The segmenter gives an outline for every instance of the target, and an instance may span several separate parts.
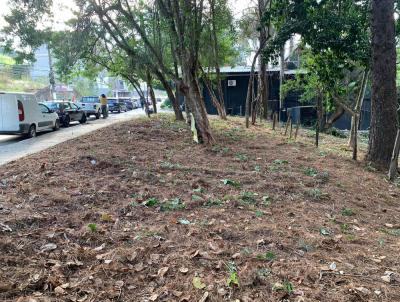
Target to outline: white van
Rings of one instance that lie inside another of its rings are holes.
[[[0,134],[21,134],[26,135],[29,137],[35,137],[37,132],[52,130],[58,130],[60,126],[58,114],[49,109],[47,106],[38,103],[34,95],[35,94],[7,92],[0,92]]]

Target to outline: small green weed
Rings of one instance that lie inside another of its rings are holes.
[[[172,211],[182,210],[186,208],[186,206],[182,201],[180,198],[175,198],[173,199],[172,199],[162,203],[160,207],[161,212]]]
[[[315,168],[311,167],[306,167],[304,170],[304,174],[308,176],[315,177],[318,173],[318,172]]]
[[[148,207],[152,207],[157,205],[159,204],[159,200],[156,198],[150,198],[146,200],[143,204]]]
[[[247,192],[245,191],[241,193],[241,195],[240,199],[243,203],[248,204],[255,204],[257,203],[256,196],[258,196],[258,194],[251,192]]]
[[[193,192],[196,193],[204,193],[205,192],[204,188],[200,187],[193,189]]]
[[[308,196],[315,200],[320,200],[325,198],[329,196],[327,193],[325,193],[321,190],[317,188],[315,188],[308,190],[307,193]]]
[[[269,207],[271,204],[271,199],[269,195],[264,195],[262,198],[262,205],[265,207]]]
[[[229,275],[229,276],[226,282],[227,286],[229,287],[238,286],[239,288],[239,278],[236,265],[234,262],[229,262],[224,264],[226,265]]]
[[[236,188],[240,188],[241,185],[240,182],[234,180],[228,179],[223,179],[222,181],[224,185],[229,186],[235,187]]]
[[[191,197],[192,201],[202,201],[203,199],[201,196],[193,194]]]
[[[341,223],[343,224],[340,224],[340,228],[343,233],[347,233],[349,230],[349,225],[345,223]]]
[[[89,223],[88,225],[88,229],[92,232],[96,232],[97,230],[97,224],[93,223]]]
[[[266,252],[268,253],[262,254],[257,255],[257,259],[262,260],[270,261],[274,261],[276,258],[276,254],[274,252],[270,251]]]
[[[204,204],[205,208],[206,207],[221,206],[223,203],[220,199],[216,198],[218,199],[208,199]]]
[[[343,208],[341,211],[342,216],[353,216],[355,215],[354,211],[350,208]]]
[[[264,212],[260,211],[261,210],[256,210],[255,212],[255,216],[259,218],[264,216]]]
[[[289,163],[287,160],[283,160],[277,159],[272,162],[273,163],[269,166],[269,170],[272,172],[276,172],[284,169]]]
[[[261,173],[261,166],[257,165],[254,167],[254,171],[259,173],[260,171]]]
[[[238,153],[234,156],[240,161],[248,161],[248,156],[246,154]]]

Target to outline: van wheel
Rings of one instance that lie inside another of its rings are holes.
[[[36,127],[35,125],[31,125],[28,131],[27,135],[29,138],[33,138],[36,137]]]
[[[87,122],[87,119],[86,114],[83,114],[81,120],[79,121],[82,125],[83,124]]]
[[[55,124],[53,130],[56,131],[60,129],[60,121],[57,119],[55,122]]]

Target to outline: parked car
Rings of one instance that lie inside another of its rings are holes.
[[[80,102],[77,102],[77,105],[84,110],[87,117],[94,115],[97,120],[101,117],[101,106],[100,101],[98,96],[87,96],[81,98]]]
[[[133,102],[130,100],[125,100],[125,103],[128,111],[135,109],[134,106]]]
[[[115,98],[108,98],[108,108],[110,112],[116,112],[121,113],[122,111],[127,112],[127,107],[124,101],[123,100],[119,100]]]
[[[60,127],[60,121],[58,115],[46,106],[38,103],[34,95],[25,93],[12,93],[0,92],[0,134],[21,134],[30,137],[35,137],[37,132],[53,130],[58,130]]]
[[[135,110],[137,108],[141,108],[141,104],[140,99],[135,99],[134,98],[133,103]]]
[[[42,103],[58,114],[60,121],[61,125],[65,127],[69,126],[71,122],[76,121],[82,124],[87,122],[87,117],[85,111],[83,110],[74,103],[67,101],[50,101]]]

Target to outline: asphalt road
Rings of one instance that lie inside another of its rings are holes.
[[[21,158],[30,154],[36,153],[61,143],[66,141],[83,135],[93,131],[116,123],[130,120],[144,115],[144,111],[141,109],[136,109],[129,112],[117,114],[110,113],[108,118],[96,120],[91,117],[86,124],[72,123],[70,127],[66,128],[61,128],[59,131],[38,133],[37,137],[30,139],[26,139],[20,136],[0,135],[0,165],[3,165],[11,161]]]

